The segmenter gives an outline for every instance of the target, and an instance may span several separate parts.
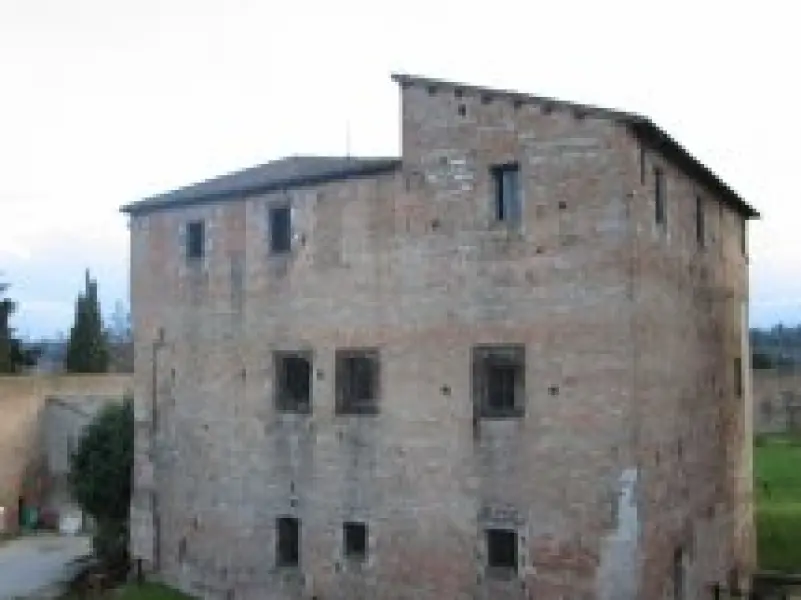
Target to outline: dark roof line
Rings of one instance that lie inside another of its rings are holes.
[[[748,218],[759,218],[759,213],[709,168],[696,158],[677,141],[647,117],[635,113],[577,103],[519,92],[479,86],[414,75],[396,73],[391,75],[394,81],[403,87],[415,85],[464,91],[475,94],[506,98],[514,101],[535,103],[556,108],[562,108],[582,113],[586,116],[595,116],[612,120],[626,126],[632,134],[646,146],[661,153],[683,171],[713,192],[719,195],[724,202]]]
[[[291,156],[254,167],[234,172],[125,205],[120,211],[132,215],[155,210],[210,203],[255,194],[291,189],[357,177],[366,177],[396,170],[402,165],[398,157],[386,158],[329,157],[311,156]],[[465,91],[471,93],[505,98],[519,102],[530,102],[612,120],[625,126],[645,146],[660,153],[679,168],[713,192],[719,195],[724,202],[748,218],[757,218],[760,214],[711,170],[692,155],[672,137],[646,117],[633,113],[522,93],[405,74],[393,74],[392,79],[403,87],[419,85]]]
[[[467,84],[422,76],[398,73],[391,74],[392,80],[402,86],[420,85],[428,87],[458,90],[478,95],[483,95],[540,104],[582,112],[586,115],[592,115],[607,118],[622,119],[643,118],[636,114],[597,106],[566,101],[555,98],[530,94],[518,91],[499,89],[471,84]]]
[[[314,156],[290,156],[254,167],[230,173],[125,205],[121,208],[121,212],[133,215],[156,210],[211,203],[251,195],[298,188],[346,179],[372,176],[396,170],[402,165],[399,158],[326,157]]]

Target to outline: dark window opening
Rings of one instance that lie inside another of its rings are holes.
[[[270,252],[274,254],[286,253],[290,251],[291,247],[291,209],[287,206],[275,207],[269,210],[270,243]]]
[[[282,517],[277,519],[277,545],[276,549],[278,566],[298,566],[300,556],[299,552],[300,524],[299,519],[292,517]]]
[[[744,218],[740,218],[740,229],[739,233],[740,239],[740,249],[743,256],[747,255],[747,220]]]
[[[674,550],[673,563],[673,572],[672,576],[673,582],[673,595],[675,600],[683,600],[685,597],[685,575],[684,554],[683,550],[681,548]]]
[[[743,393],[743,382],[742,363],[742,359],[738,357],[734,359],[734,386],[736,397],[742,397]]]
[[[346,557],[356,559],[362,560],[366,559],[368,550],[367,535],[367,524],[358,522],[346,522],[343,527],[344,531],[344,553]]]
[[[525,400],[525,350],[524,346],[501,346],[481,347],[473,349],[473,399],[482,417],[517,417],[523,415]]]
[[[705,218],[703,202],[701,196],[696,196],[696,229],[698,248],[705,248]]]
[[[497,221],[515,224],[521,221],[522,216],[520,171],[518,163],[493,166],[490,170],[493,182],[494,204],[494,216]]]
[[[311,408],[312,384],[312,363],[310,354],[276,353],[274,362],[275,366],[275,397],[277,408],[282,411],[295,412],[310,412]]]
[[[644,145],[640,145],[640,159],[639,163],[640,169],[640,176],[641,184],[645,185],[646,181],[646,153]]]
[[[517,533],[513,530],[497,529],[488,529],[486,533],[487,538],[487,563],[489,568],[517,571],[518,565]]]
[[[514,409],[515,403],[515,391],[518,375],[519,368],[517,366],[508,364],[489,364],[487,374],[488,382],[488,400],[489,408],[494,411],[509,411]]]
[[[665,226],[667,217],[666,212],[666,183],[664,173],[660,168],[656,167],[654,170],[654,188],[655,210],[655,222],[659,225]]]
[[[186,254],[188,259],[194,260],[203,258],[205,247],[205,229],[203,221],[194,221],[187,224]]]
[[[378,350],[345,350],[337,351],[336,362],[336,383],[337,393],[336,414],[374,414],[378,412],[380,366]]]

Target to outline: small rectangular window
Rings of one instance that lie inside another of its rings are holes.
[[[188,260],[196,260],[204,257],[205,245],[205,227],[203,221],[192,221],[187,224],[186,235],[186,255]]]
[[[368,552],[368,545],[367,524],[359,522],[346,522],[343,527],[344,545],[344,553],[345,557],[358,560],[366,560]]]
[[[300,553],[300,524],[299,519],[292,517],[281,517],[277,519],[277,531],[276,554],[277,565],[285,567],[294,567],[299,565]]]
[[[673,572],[672,576],[673,582],[673,595],[675,600],[684,600],[685,596],[685,582],[686,578],[685,567],[684,552],[680,547],[674,551],[673,562]]]
[[[520,169],[517,163],[492,166],[490,170],[493,182],[494,204],[495,219],[500,222],[515,224],[519,223],[522,217],[522,207]]]
[[[747,256],[747,220],[743,217],[739,220],[740,226],[739,237],[740,239],[740,249],[743,256]]]
[[[486,532],[487,550],[487,564],[490,569],[499,569],[516,572],[518,568],[518,547],[517,534],[514,530],[500,529],[488,529]]]
[[[292,229],[291,218],[291,209],[287,206],[280,206],[269,209],[269,220],[270,252],[274,254],[288,253],[291,248],[291,233]]]
[[[663,170],[658,167],[654,167],[654,189],[655,211],[655,220],[656,224],[665,227],[667,218],[666,209],[666,195],[667,191],[666,186],[666,182]]]
[[[647,174],[646,165],[646,151],[644,146],[640,145],[640,158],[639,162],[640,170],[640,180],[643,185],[646,183],[646,172]]]
[[[706,236],[705,229],[705,218],[703,201],[701,197],[697,195],[696,200],[696,206],[695,210],[696,214],[696,230],[698,247],[702,249],[705,247],[705,240]]]
[[[523,415],[525,402],[525,348],[521,344],[511,346],[485,346],[474,348],[473,353],[473,399],[479,409],[480,415],[487,418],[498,417],[518,417]]]
[[[380,379],[379,355],[377,350],[370,349],[366,350],[337,350],[336,355],[336,387],[337,391],[336,406],[336,414],[376,414],[378,411]]]
[[[742,359],[738,357],[734,359],[734,363],[733,367],[734,371],[734,389],[735,393],[738,398],[742,397],[743,393],[743,382],[742,363]]]
[[[289,353],[279,352],[274,354],[275,379],[275,400],[277,409],[288,412],[309,413],[311,409],[312,385],[312,362],[310,353]]]
[[[488,392],[487,400],[489,409],[495,412],[506,412],[513,411],[515,407],[515,400],[516,388],[521,369],[518,365],[501,363],[488,363],[487,368]]]

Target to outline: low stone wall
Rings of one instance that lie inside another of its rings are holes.
[[[39,374],[27,376],[0,376],[0,462],[0,505],[3,509],[3,518],[0,527],[8,531],[16,530],[20,499],[29,504],[38,505],[41,500],[47,474],[44,421],[46,399],[52,397],[70,397],[73,401],[77,398],[120,397],[132,391],[132,376],[127,374],[110,374],[94,375]]]
[[[773,370],[755,370],[753,380],[754,413],[755,433],[787,432],[794,431],[801,434],[801,369],[791,370],[771,369]]]

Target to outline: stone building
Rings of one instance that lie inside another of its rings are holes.
[[[122,209],[130,215],[137,435],[131,547],[134,555],[168,582],[204,598],[430,599],[617,599],[704,598],[708,584],[746,576],[755,564],[751,501],[751,397],[748,365],[746,221],[758,213],[654,123],[637,115],[516,93],[401,75],[401,158],[290,157],[141,201]]]

